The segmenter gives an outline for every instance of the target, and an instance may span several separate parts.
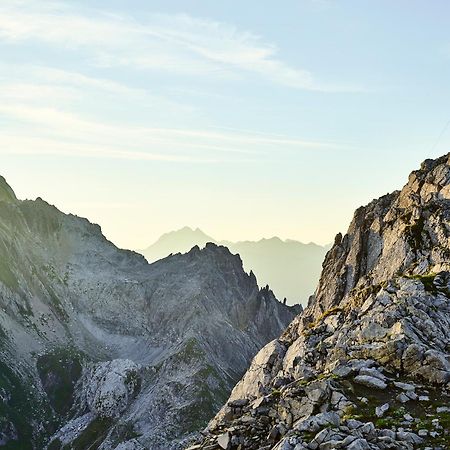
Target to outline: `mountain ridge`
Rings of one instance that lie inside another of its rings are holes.
[[[205,438],[192,448],[252,449],[307,450],[346,448],[353,450],[447,448],[449,444],[450,354],[450,153],[434,160],[427,160],[410,175],[403,189],[382,197],[357,210],[345,236],[338,234],[332,249],[328,252],[319,284],[308,306],[288,327],[283,334],[260,351],[224,406],[205,431]]]
[[[138,253],[118,248],[104,237],[99,226],[77,216],[65,214],[41,199],[11,201],[10,197],[0,199],[0,369],[0,440],[12,449],[44,448],[52,435],[48,449],[75,449],[93,446],[102,450],[120,448],[180,448],[182,441],[208,420],[219,407],[258,349],[280,332],[296,314],[295,310],[280,303],[269,289],[259,289],[254,276],[243,271],[241,259],[224,248],[210,243],[202,250],[195,248],[186,254],[173,256],[151,265]]]
[[[279,298],[287,298],[289,304],[301,303],[306,305],[309,296],[313,293],[320,274],[321,264],[330,246],[322,246],[312,243],[305,244],[298,241],[288,239],[283,240],[278,237],[265,238],[255,241],[246,240],[234,242],[225,240],[219,242],[198,228],[183,227],[179,230],[166,233],[151,246],[141,251],[150,263],[171,254],[187,252],[195,245],[203,247],[209,242],[228,247],[232,252],[240,255],[244,263],[244,267],[247,272],[254,271],[260,286],[270,285]]]

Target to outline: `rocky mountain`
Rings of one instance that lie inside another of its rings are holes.
[[[322,246],[312,243],[306,244],[293,240],[282,240],[277,237],[255,241],[218,241],[197,228],[195,230],[187,227],[163,235],[152,245],[141,252],[150,263],[172,254],[187,252],[194,246],[204,247],[206,243],[211,242],[228,247],[232,253],[239,254],[243,261],[244,269],[255,273],[260,286],[270,285],[277,297],[281,299],[286,298],[288,304],[300,303],[306,305],[309,297],[313,293],[319,279],[322,262],[330,246]]]
[[[308,307],[290,325],[284,333],[261,350],[225,405],[205,430],[205,438],[190,449],[328,450],[335,449],[363,450],[376,449],[449,449],[450,443],[450,153],[435,160],[426,160],[419,170],[412,173],[403,189],[380,198],[357,210],[345,236],[338,235],[325,260],[318,288]]]
[[[209,244],[202,250],[195,246],[188,253],[171,256],[150,265],[140,254],[117,248],[102,235],[100,227],[76,216],[64,214],[41,199],[20,201],[2,177],[0,183],[0,448],[9,449],[91,449],[164,449],[179,448],[183,439],[205,424],[217,412],[260,348],[279,334],[299,311],[281,304],[269,289],[259,289],[254,275],[245,273],[240,259],[221,246]]]

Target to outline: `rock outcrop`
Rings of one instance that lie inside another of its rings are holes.
[[[413,172],[403,190],[383,197],[357,210],[346,236],[338,235],[325,260],[319,285],[307,309],[296,318],[281,336],[264,347],[254,359],[250,368],[234,389],[227,403],[204,431],[205,437],[190,449],[328,450],[335,449],[450,449],[450,275],[450,153],[438,159],[425,161],[420,170]]]
[[[241,259],[224,247],[211,244],[200,250],[197,246],[186,254],[172,256],[151,265],[139,254],[117,248],[102,235],[100,227],[78,217],[64,214],[41,199],[19,201],[4,180],[0,178],[0,442],[12,448],[43,449],[49,443],[50,450],[91,448],[106,449],[160,449],[179,448],[183,440],[205,424],[219,409],[260,348],[280,334],[299,311],[281,304],[269,289],[259,289],[255,277],[244,272]]]

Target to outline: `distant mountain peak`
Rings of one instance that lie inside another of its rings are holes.
[[[315,290],[319,277],[323,259],[330,246],[321,246],[313,243],[307,244],[293,240],[284,240],[277,236],[261,239],[256,241],[248,240],[235,242],[231,241],[219,241],[206,234],[199,228],[186,227],[164,234],[153,244],[141,252],[151,264],[172,254],[191,252],[191,249],[195,253],[211,243],[227,247],[232,254],[239,254],[246,272],[253,271],[261,286],[269,284],[279,299],[286,298],[289,304],[306,303],[308,298]]]

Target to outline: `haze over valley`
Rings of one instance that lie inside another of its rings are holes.
[[[155,243],[140,252],[146,257],[149,262],[154,262],[171,254],[187,252],[196,245],[202,248],[209,242],[217,243],[226,246],[232,253],[239,254],[243,261],[244,269],[248,272],[253,271],[261,287],[267,285],[273,290],[278,299],[282,300],[286,298],[289,305],[299,303],[306,306],[309,296],[313,294],[319,279],[322,263],[326,253],[331,246],[320,246],[313,243],[305,244],[292,240],[282,240],[277,237],[255,241],[232,242],[228,241],[218,241],[206,234],[202,230],[185,227],[179,230],[162,235]]]

